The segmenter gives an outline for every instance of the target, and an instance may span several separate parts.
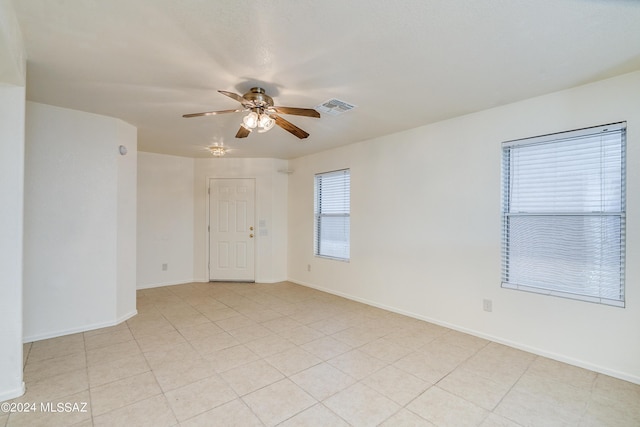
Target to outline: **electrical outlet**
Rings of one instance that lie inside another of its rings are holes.
[[[310,272],[311,270],[311,266],[309,263],[307,266],[307,271]]]
[[[483,310],[487,312],[492,312],[492,300],[488,299],[483,299]]]
[[[162,266],[162,271],[167,271],[168,269],[168,265],[167,263],[163,263]]]

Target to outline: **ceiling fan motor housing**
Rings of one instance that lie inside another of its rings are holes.
[[[272,107],[274,104],[273,100],[270,96],[266,95],[265,89],[259,87],[255,87],[250,89],[250,91],[244,94],[243,98],[251,102],[253,102],[256,107]]]

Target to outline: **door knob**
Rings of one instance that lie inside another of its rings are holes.
[[[252,234],[250,234],[249,237],[252,238],[255,236]]]

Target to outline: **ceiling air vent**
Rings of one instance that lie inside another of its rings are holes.
[[[325,113],[331,115],[336,116],[353,109],[357,106],[337,99],[330,99],[319,105],[314,109],[321,113]]]

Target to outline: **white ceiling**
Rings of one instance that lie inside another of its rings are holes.
[[[217,141],[232,149],[228,156],[293,158],[555,91],[640,69],[640,2],[635,0],[289,0],[13,0],[25,41],[28,58],[28,100],[120,118],[138,128],[139,150],[193,157],[211,156],[202,148]],[[239,104],[215,91],[226,90],[241,94],[254,86],[262,86],[282,106],[313,107],[333,97],[355,104],[358,108],[338,116],[325,115],[320,119],[287,115],[287,119],[312,134],[303,141],[279,128],[243,139],[235,139],[242,113],[185,119],[185,113],[239,108]]]

